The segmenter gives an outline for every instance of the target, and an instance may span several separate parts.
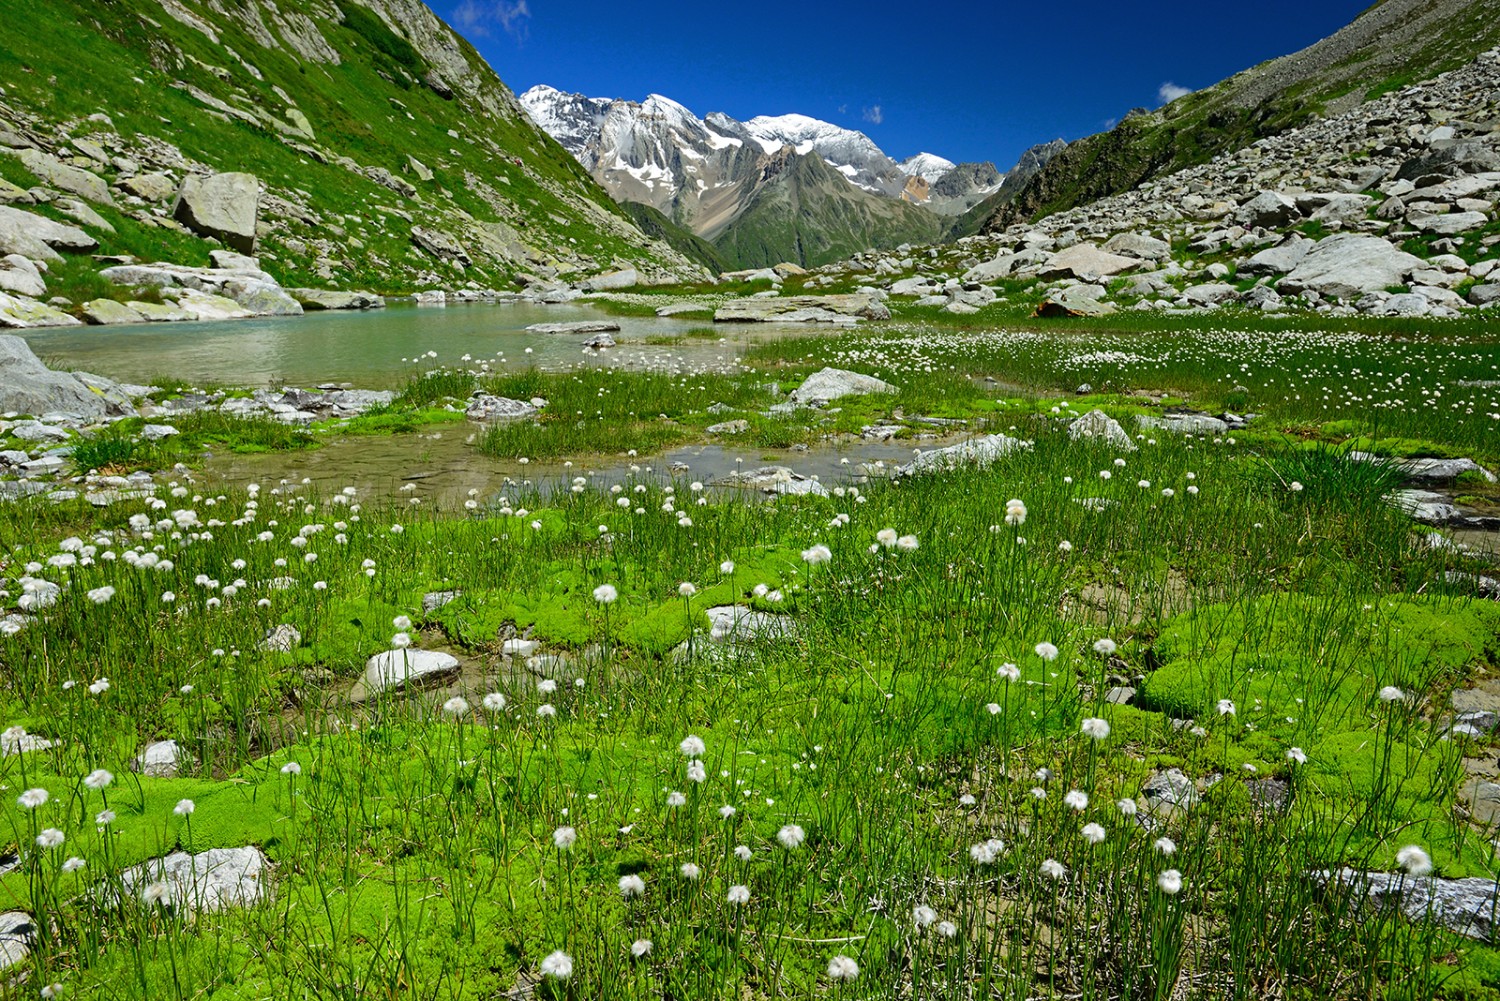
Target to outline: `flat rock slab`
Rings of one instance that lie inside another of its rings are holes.
[[[1321,881],[1333,881],[1369,898],[1373,906],[1381,911],[1394,902],[1411,921],[1433,921],[1453,932],[1471,938],[1489,942],[1495,929],[1497,882],[1483,878],[1445,879],[1437,877],[1412,877],[1397,873],[1365,872],[1344,868],[1333,874],[1326,872],[1316,874]]]
[[[861,319],[882,320],[891,318],[889,310],[877,296],[865,294],[822,296],[799,296],[737,299],[723,304],[715,311],[714,322],[811,322],[856,322]]]
[[[820,483],[783,466],[767,466],[751,470],[733,472],[717,482],[724,485],[756,490],[771,494],[828,496],[828,490]]]
[[[1204,414],[1168,414],[1163,416],[1137,415],[1137,423],[1144,430],[1164,430],[1182,434],[1200,435],[1209,434],[1222,434],[1228,431],[1228,425],[1221,419]]]
[[[898,388],[877,378],[850,371],[826,367],[807,378],[801,386],[790,394],[790,401],[801,406],[819,406],[848,395],[859,395],[893,393],[898,392]]]
[[[578,321],[580,322],[534,324],[524,328],[529,332],[545,334],[588,334],[620,332],[621,328],[618,323],[606,321]]]
[[[141,898],[147,887],[158,883],[165,884],[167,891],[166,902],[176,909],[197,912],[213,912],[232,907],[249,907],[261,901],[265,895],[263,876],[268,864],[258,848],[252,847],[212,849],[196,854],[179,851],[124,870],[120,877],[124,889],[134,897]]]
[[[342,291],[300,288],[286,290],[306,311],[340,310],[363,310],[384,308],[387,302],[382,296],[360,291]]]
[[[1410,483],[1449,483],[1468,473],[1477,473],[1487,482],[1496,482],[1496,476],[1470,458],[1450,459],[1428,458],[1394,459],[1359,451],[1351,451],[1348,455],[1351,460],[1372,463],[1387,463],[1402,473]]]
[[[1438,526],[1443,526],[1464,519],[1463,514],[1447,495],[1431,491],[1411,489],[1395,491],[1386,498],[1390,503],[1420,523]]]
[[[1109,253],[1092,244],[1078,243],[1051,256],[1041,267],[1039,276],[1044,280],[1064,278],[1109,277],[1139,268],[1142,264],[1141,259]]]
[[[910,462],[900,467],[897,472],[902,476],[924,475],[963,468],[984,469],[1000,458],[1017,450],[1031,447],[1027,442],[1000,434],[993,434],[939,449],[922,452]]]
[[[356,683],[350,694],[351,702],[362,702],[384,693],[396,693],[411,689],[447,683],[457,678],[461,669],[459,660],[444,652],[409,648],[385,651],[370,658],[363,675]]]
[[[1427,266],[1422,260],[1397,248],[1380,237],[1357,234],[1339,234],[1319,241],[1278,285],[1277,290],[1284,295],[1316,292],[1325,297],[1350,300],[1403,283],[1412,272]]]

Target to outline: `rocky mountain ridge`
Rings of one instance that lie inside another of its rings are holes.
[[[108,290],[76,255],[92,251],[114,258],[202,268],[215,245],[257,257],[259,268],[289,288],[372,288],[383,293],[563,282],[630,268],[644,281],[701,276],[701,270],[662,241],[649,239],[559,146],[533,125],[500,79],[469,45],[418,0],[314,0],[294,7],[269,0],[122,0],[108,5],[61,0],[37,8],[26,32],[8,32],[0,44],[0,200],[9,210],[9,250],[26,259],[53,296],[74,290],[141,300],[132,289]],[[79,231],[44,254],[36,243],[58,225]],[[53,305],[77,311],[78,300]]]
[[[1248,69],[1215,85],[1177,99],[1156,110],[1132,112],[1111,130],[1074,141],[1025,184],[1009,184],[975,209],[966,232],[993,231],[1112,195],[1307,123],[1320,116],[1342,114],[1370,98],[1457,67],[1500,42],[1500,14],[1492,0],[1379,0],[1338,32],[1302,50]]]
[[[1122,308],[1203,314],[1223,309],[1448,318],[1473,310],[1500,310],[1500,49],[1495,47],[1457,69],[1135,188],[1082,206],[941,247],[903,248],[904,254],[866,254],[824,269],[808,286],[865,280],[865,290],[906,297],[956,313],[977,313],[1010,296],[1036,302],[1038,315],[1102,316]]]
[[[734,259],[735,247],[763,242],[762,234],[747,239],[731,232],[756,202],[763,184],[785,173],[781,153],[820,158],[853,188],[877,200],[851,199],[861,207],[855,216],[876,220],[869,246],[890,233],[896,240],[927,239],[928,221],[904,229],[905,221],[918,217],[880,202],[903,201],[948,216],[960,215],[1001,187],[1005,178],[990,164],[955,164],[930,154],[920,154],[899,165],[864,134],[803,115],[759,116],[743,123],[719,112],[699,118],[682,105],[658,94],[641,102],[603,99],[536,86],[518,98],[535,122],[563,145],[618,201],[645,203],[698,236],[711,241],[743,267],[762,263],[762,257]],[[803,264],[826,263],[815,257],[798,256],[796,239],[785,239],[782,257]],[[852,200],[839,192],[840,205]]]

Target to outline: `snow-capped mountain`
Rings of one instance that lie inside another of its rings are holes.
[[[658,94],[640,102],[594,98],[538,85],[519,97],[532,119],[571,152],[617,200],[644,202],[701,236],[713,239],[738,216],[767,177],[769,160],[789,146],[798,157],[816,154],[854,187],[883,198],[905,200],[945,214],[957,214],[975,200],[933,196],[932,187],[956,166],[949,161],[925,152],[899,165],[863,133],[803,115],[759,116],[743,123],[717,111],[701,119],[680,104]]]
[[[931,185],[935,184],[945,175],[952,171],[957,165],[953,162],[933,154],[923,152],[915,155],[900,163],[899,168],[907,176],[920,177]]]

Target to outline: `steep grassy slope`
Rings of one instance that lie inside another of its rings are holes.
[[[712,243],[676,223],[652,206],[637,202],[621,202],[621,207],[637,226],[649,237],[663,241],[688,259],[705,267],[716,273],[731,270],[734,265],[723,256]]]
[[[522,115],[510,92],[477,53],[418,0],[322,0],[278,6],[270,0],[52,0],[29,8],[26,27],[0,36],[0,130],[8,131],[7,146],[29,142],[118,182],[138,170],[164,172],[174,181],[191,172],[244,170],[264,182],[260,249],[269,269],[286,283],[359,285],[397,291],[427,284],[500,284],[518,273],[590,273],[628,260],[648,269],[685,263],[670,248],[648,241],[566,152]],[[154,206],[119,198],[126,230],[171,227],[169,203]],[[454,239],[462,253],[435,255],[413,244],[413,227],[438,231]],[[78,153],[77,139],[95,140],[113,162],[103,164]],[[7,177],[24,182],[12,160],[0,156]]]
[[[1455,67],[1500,42],[1500,10],[1493,0],[1381,0],[1339,32],[1297,53],[1264,63],[1148,114],[1132,114],[1112,130],[1075,141],[1020,189],[1005,189],[974,212],[983,219],[978,228],[987,232],[1124,191],[1150,178],[1199,163],[1299,125],[1320,114],[1349,108],[1364,100]]]
[[[872,247],[890,248],[906,242],[931,243],[941,236],[947,221],[926,209],[898,200],[882,198],[854,187],[816,155],[798,156],[785,149],[771,160],[765,171],[765,181],[739,217],[713,241],[720,252],[743,267],[764,267],[787,261],[810,267],[842,260]]]

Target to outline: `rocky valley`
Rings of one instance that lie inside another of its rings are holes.
[[[800,114],[701,117],[658,93],[639,103],[502,83],[597,63],[644,94],[672,64],[609,59],[609,45],[724,61],[767,80],[754,29],[770,22],[809,95],[850,60],[888,86],[963,102],[952,34],[924,64],[916,30],[1011,31],[1034,13],[1018,8],[859,9],[884,35],[899,24],[902,59],[880,61],[849,20],[813,66],[799,49],[820,12],[402,0],[45,0],[0,32],[0,817],[0,995],[7,998],[840,999],[1494,1001],[1500,982],[1500,26],[1492,0],[1381,0],[1314,45],[1253,67],[1069,143],[1040,136],[1011,169],[881,149],[881,108],[825,101],[868,133]],[[1085,2],[1050,43],[1149,48],[1175,25]],[[1127,75],[1111,61],[1099,77],[1044,73],[1041,118],[1091,80]],[[1234,13],[1283,30],[1272,7]]]

